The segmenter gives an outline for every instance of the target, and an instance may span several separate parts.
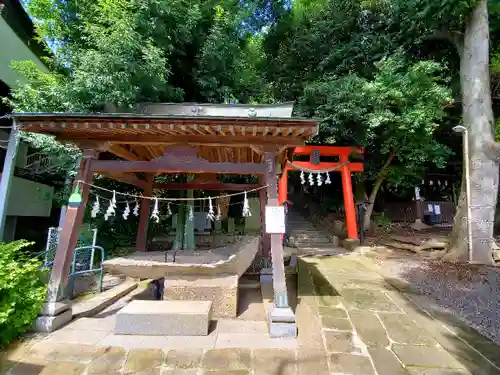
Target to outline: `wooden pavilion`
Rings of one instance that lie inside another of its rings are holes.
[[[261,195],[269,206],[278,206],[277,171],[283,168],[294,147],[302,145],[318,133],[317,120],[291,118],[293,104],[288,103],[279,105],[257,105],[146,104],[141,107],[139,113],[109,113],[89,114],[67,113],[13,113],[14,131],[18,130],[52,135],[61,142],[70,142],[77,145],[83,153],[76,179],[84,182],[81,186],[82,205],[75,207],[68,207],[61,232],[49,285],[48,301],[54,303],[62,299],[67,285],[72,253],[77,241],[78,228],[82,221],[89,193],[89,186],[96,172],[141,188],[145,196],[152,196],[155,175],[166,173],[183,173],[196,174],[202,177],[202,181],[197,180],[179,188],[202,189],[209,182],[218,188],[227,189],[214,179],[203,179],[203,176],[219,174],[250,174],[260,176],[260,186],[266,186]],[[262,218],[262,248],[271,254],[273,269],[273,283],[276,307],[288,308],[281,234],[266,235]],[[137,248],[144,251],[150,211],[149,201],[145,200],[141,206],[137,242]]]

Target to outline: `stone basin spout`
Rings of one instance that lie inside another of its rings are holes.
[[[165,261],[165,252],[136,252],[124,257],[120,257],[108,260],[103,263],[104,270],[112,274],[119,274],[134,278],[160,279],[166,276],[199,275],[204,275],[211,276],[227,274],[241,276],[251,265],[257,253],[259,247],[260,237],[256,236],[243,236],[238,238],[235,242],[226,246],[204,251],[177,251],[175,258],[175,262]]]

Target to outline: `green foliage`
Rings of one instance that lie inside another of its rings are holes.
[[[449,150],[444,146],[437,142],[433,135],[440,119],[445,115],[444,107],[452,102],[451,93],[447,86],[448,80],[444,78],[444,70],[437,62],[425,61],[409,64],[399,54],[376,63],[377,72],[373,79],[367,79],[355,74],[351,74],[340,78],[330,75],[323,77],[307,86],[301,101],[303,113],[310,113],[323,119],[320,128],[320,139],[326,142],[340,144],[361,144],[365,146],[367,158],[371,163],[367,173],[368,178],[375,179],[381,175],[393,185],[416,181],[429,161],[440,167],[444,166]]]
[[[223,102],[232,98],[246,101],[257,96],[262,86],[261,74],[254,68],[263,56],[255,29],[261,26],[261,17],[255,15],[267,13],[267,2],[260,0],[245,2],[230,0],[177,0],[173,1],[109,0],[28,0],[26,4],[36,23],[39,36],[56,50],[50,65],[54,69],[49,73],[41,72],[32,62],[16,62],[12,65],[24,78],[23,83],[13,91],[11,104],[16,111],[38,112],[61,111],[78,112],[101,111],[106,104],[111,104],[119,110],[133,107],[137,102],[169,102],[190,101]]]
[[[41,311],[45,298],[45,293],[46,289],[40,278],[40,262],[33,260],[25,259],[22,253],[23,249],[32,244],[25,241],[16,241],[14,242],[0,244],[0,345],[6,344],[24,332],[34,321],[37,315]]]
[[[375,226],[376,227],[384,229],[387,229],[392,223],[391,219],[388,217],[383,213],[377,213],[372,216],[373,222]]]

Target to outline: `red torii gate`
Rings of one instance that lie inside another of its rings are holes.
[[[317,171],[333,170],[341,173],[345,211],[345,217],[348,239],[354,240],[358,240],[358,235],[355,206],[352,188],[351,172],[363,172],[363,163],[359,162],[349,162],[349,155],[353,153],[363,154],[363,148],[357,147],[321,146],[302,146],[294,148],[293,155],[305,155],[309,156],[309,161],[293,161],[293,167],[289,162],[285,165],[278,183],[278,193],[280,205],[287,201],[288,191],[288,171],[297,171],[303,168],[308,170]],[[335,157],[339,158],[338,162],[323,162],[319,161],[319,156]],[[316,158],[315,162],[312,157]]]

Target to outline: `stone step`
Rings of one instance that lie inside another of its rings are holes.
[[[290,230],[289,233],[297,237],[310,238],[328,238],[328,235],[323,232],[315,231],[298,231]]]
[[[331,241],[327,238],[318,238],[314,239],[310,238],[304,238],[291,236],[295,241],[297,243],[330,243]]]
[[[114,334],[131,335],[174,336],[207,336],[211,316],[212,301],[154,301],[134,300],[117,313]]]
[[[309,231],[318,231],[318,228],[314,226],[296,225],[289,225],[289,228],[292,230]]]
[[[295,244],[300,251],[300,249],[309,248],[314,248],[323,249],[335,247],[333,243],[322,243],[316,244],[310,243],[306,243],[298,244],[300,243],[295,243]]]
[[[307,237],[326,237],[326,236],[323,232],[319,231],[303,231],[291,230],[290,233],[292,233],[296,236]]]

